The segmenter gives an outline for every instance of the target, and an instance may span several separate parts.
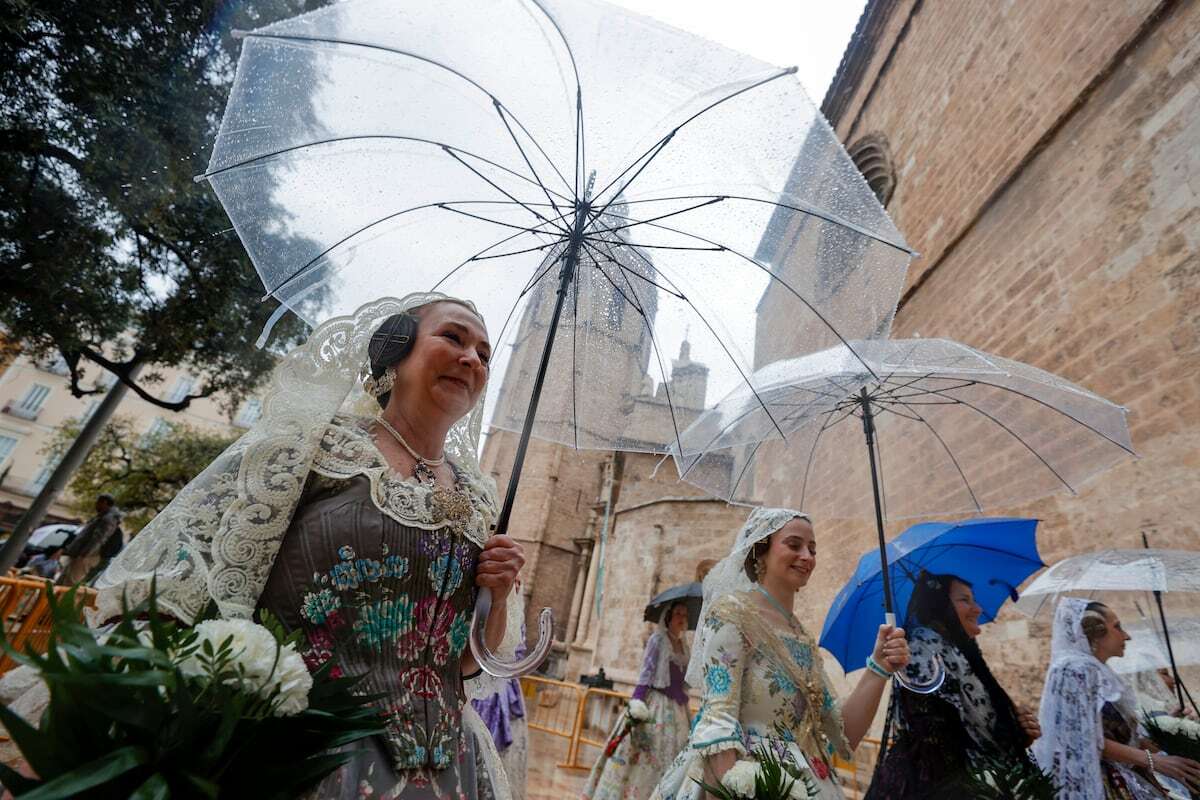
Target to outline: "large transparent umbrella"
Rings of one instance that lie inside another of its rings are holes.
[[[270,296],[314,324],[383,294],[436,289],[471,298],[480,307],[496,346],[495,376],[510,368],[502,387],[491,388],[492,425],[522,433],[497,531],[506,529],[529,435],[583,448],[665,451],[707,401],[740,386],[754,393],[752,369],[764,341],[775,354],[794,355],[854,339],[887,335],[911,252],[793,74],[610,5],[586,0],[357,0],[244,33],[244,47],[206,178],[218,193]],[[497,675],[533,668],[551,644],[545,627],[539,644],[517,668],[500,665],[473,634],[472,645],[486,670]],[[768,299],[782,325],[760,330],[756,308]],[[491,602],[483,590],[477,612]]]
[[[799,492],[799,507],[826,518],[874,514],[879,545],[884,612],[894,621],[895,605],[889,575],[883,519],[962,512],[982,513],[985,508],[1008,506],[1059,490],[1073,491],[1091,476],[1132,453],[1124,409],[1047,372],[943,339],[855,341],[816,353],[772,363],[752,376],[753,394],[739,387],[682,433],[675,455],[682,478],[726,499]]]
[[[1183,707],[1186,688],[1179,673],[1173,645],[1173,625],[1168,623],[1162,600],[1162,593],[1200,593],[1200,551],[1155,549],[1147,547],[1142,549],[1110,549],[1080,554],[1057,562],[1039,576],[1026,588],[1016,606],[1020,610],[1032,616],[1054,606],[1058,598],[1064,595],[1092,597],[1106,592],[1143,592],[1153,594],[1158,611],[1165,652],[1175,680],[1179,704]],[[1193,699],[1192,708],[1200,713]]]

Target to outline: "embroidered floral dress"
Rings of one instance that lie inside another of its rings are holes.
[[[338,419],[324,435],[303,498],[293,518],[260,601],[289,628],[303,631],[302,648],[311,667],[335,657],[335,672],[365,676],[359,690],[377,696],[387,733],[370,741],[365,752],[327,779],[312,796],[323,798],[402,798],[406,800],[484,800],[494,796],[485,755],[490,747],[485,727],[464,729],[464,691],[459,662],[466,647],[475,591],[473,573],[493,508],[490,487],[473,484],[461,474],[457,492],[439,491],[393,473],[377,450],[364,421]]]
[[[839,705],[827,685],[816,643],[794,618],[785,622],[778,613],[766,608],[754,591],[728,595],[716,601],[701,624],[711,629],[703,655],[704,679],[702,706],[685,748],[668,769],[652,797],[656,800],[695,800],[703,796],[695,778],[713,781],[704,775],[704,758],[734,749],[740,758],[750,757],[754,751],[767,746],[795,769],[807,775],[818,790],[814,797],[832,800],[843,796],[830,760],[834,754],[847,758],[851,755],[844,734]]]
[[[584,800],[647,800],[665,771],[687,742],[689,725],[688,696],[684,678],[689,656],[686,646],[676,651],[665,631],[657,630],[650,636],[645,649],[642,666],[632,698],[645,702],[653,718],[633,727],[610,754],[603,753],[594,766],[583,794]],[[621,735],[626,722],[622,714],[610,735],[610,742]]]

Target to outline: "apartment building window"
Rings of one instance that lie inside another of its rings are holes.
[[[4,435],[0,435],[0,471],[5,467],[10,456],[19,442],[19,440],[15,437]]]
[[[141,436],[139,442],[139,446],[144,447],[149,445],[159,438],[170,432],[170,425],[162,417],[156,417],[149,427]]]
[[[234,421],[236,425],[247,428],[254,424],[259,418],[262,412],[262,405],[260,400],[256,398],[249,398],[243,405]]]
[[[50,387],[40,384],[33,384],[19,401],[7,405],[5,410],[14,416],[30,420],[36,419],[50,393]]]
[[[173,403],[180,402],[191,393],[195,385],[195,381],[191,378],[187,376],[180,376],[177,380],[167,400]]]
[[[64,358],[60,354],[38,365],[42,370],[64,377],[70,376],[70,370]]]
[[[44,462],[28,485],[27,490],[28,494],[35,494],[40,493],[45,486],[61,459],[57,457],[51,457]]]

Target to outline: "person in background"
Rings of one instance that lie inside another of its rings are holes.
[[[1102,603],[1068,597],[1059,601],[1052,634],[1051,663],[1046,676],[1039,716],[1043,736],[1034,745],[1033,752],[1042,769],[1054,774],[1058,787],[1057,800],[1154,800],[1170,797],[1155,777],[1155,772],[1200,789],[1200,762],[1143,748],[1138,736],[1138,718],[1133,693],[1105,662],[1123,654],[1129,637],[1114,612]]]
[[[484,673],[468,682],[467,692],[472,706],[479,715],[492,737],[508,780],[513,800],[525,800],[529,741],[528,724],[524,699],[519,678],[499,678]],[[510,615],[517,619],[524,619],[525,605],[519,578],[514,585],[510,601]],[[526,629],[522,622],[520,639],[514,655],[518,660],[528,653],[525,647]]]
[[[650,796],[665,770],[687,742],[689,731],[688,697],[685,676],[690,657],[686,636],[688,628],[688,610],[685,602],[676,602],[664,610],[645,646],[642,665],[630,703],[630,719],[620,716],[604,750],[594,766],[582,796],[586,800],[645,800]],[[644,719],[634,720],[634,702],[643,704]]]
[[[82,582],[101,565],[103,558],[102,552],[107,548],[111,548],[108,541],[115,536],[121,536],[119,525],[121,517],[112,494],[102,493],[97,497],[95,505],[96,514],[83,527],[72,541],[64,548],[63,553],[67,559],[58,582],[63,585],[72,585]]]
[[[57,547],[49,551],[32,556],[20,571],[21,575],[28,575],[53,581],[57,578],[62,568],[60,560],[63,548]]]

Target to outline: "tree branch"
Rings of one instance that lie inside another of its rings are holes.
[[[4,129],[0,131],[0,151],[23,153],[35,156],[39,155],[48,157],[67,164],[79,172],[83,171],[86,161],[65,148],[50,142],[41,130]]]
[[[187,395],[179,401],[168,401],[154,396],[144,389],[135,381],[130,378],[131,369],[142,360],[140,356],[136,355],[130,361],[119,363],[108,359],[98,352],[88,348],[81,350],[82,355],[115,375],[121,383],[125,385],[142,399],[165,410],[176,411],[181,411],[189,407],[192,400],[206,398],[215,393],[215,389],[207,389],[201,393]]]
[[[172,252],[198,284],[203,288],[200,271],[194,260],[179,247],[176,243],[169,241],[143,225],[137,224],[131,224],[131,228],[135,233],[143,238]]]

